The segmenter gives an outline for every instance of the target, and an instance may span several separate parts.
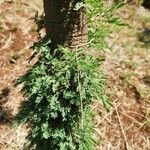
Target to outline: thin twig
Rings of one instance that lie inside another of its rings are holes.
[[[120,103],[116,106],[107,114],[100,120],[99,121],[95,126],[96,127],[97,127],[106,119],[113,113],[116,108],[120,106]]]
[[[120,113],[132,120],[140,125],[141,125],[143,124],[137,121],[137,120],[130,116],[120,111]]]
[[[126,135],[122,124],[121,119],[118,112],[117,108],[116,107],[116,112],[118,119],[121,129],[125,142],[125,148],[128,150],[129,150],[129,145],[128,144]]]
[[[11,131],[2,136],[2,138],[4,138],[15,131],[11,130]]]
[[[127,111],[129,112],[142,117],[146,119],[148,119],[146,116],[142,115],[139,113],[132,111]]]
[[[85,128],[84,127],[84,116],[83,105],[83,101],[81,92],[82,92],[80,80],[80,75],[79,66],[77,66],[78,72],[78,84],[79,90],[78,88],[79,92],[80,100],[81,114],[81,129]],[[76,61],[78,65],[77,51],[77,48],[76,50]]]
[[[12,39],[12,34],[10,33],[8,38],[6,42],[5,40],[5,44],[1,49],[0,47],[0,51],[1,51],[7,48],[11,45]]]

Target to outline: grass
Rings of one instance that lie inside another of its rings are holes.
[[[122,150],[126,148],[133,150],[144,150],[149,149],[150,145],[150,108],[149,110],[150,102],[150,97],[149,93],[150,89],[150,58],[149,47],[139,40],[138,35],[144,31],[144,29],[149,27],[149,12],[136,5],[128,5],[123,8],[117,13],[128,25],[123,27],[111,27],[111,33],[108,40],[109,44],[112,48],[111,50],[107,51],[103,54],[105,58],[103,65],[103,70],[107,76],[107,91],[111,98],[113,103],[113,108],[108,112],[97,102],[93,102],[92,108],[96,111],[96,115],[94,119],[95,125],[95,135],[98,140],[96,150],[105,150],[112,149],[117,150]],[[33,8],[30,4],[29,6],[14,4],[10,5],[10,4],[4,5],[0,4],[0,10],[2,15],[1,24],[2,30],[0,30],[0,37],[3,35],[7,36],[11,32],[15,40],[18,35],[16,31],[9,31],[13,25],[7,27],[6,19],[10,21],[11,25],[17,23],[13,22],[14,18],[19,18],[17,21],[19,32],[19,37],[23,37],[21,44],[17,46],[17,53],[15,47],[18,43],[18,41],[13,42],[9,47],[1,52],[0,61],[2,65],[0,73],[1,77],[0,83],[1,83],[0,91],[7,87],[11,90],[6,102],[7,103],[2,104],[7,113],[12,117],[17,111],[23,96],[19,93],[20,87],[17,89],[12,88],[13,80],[19,76],[23,75],[26,71],[34,62],[28,65],[28,59],[31,54],[28,49],[31,44],[35,39],[35,34],[33,28],[26,30],[32,23],[27,21],[34,14]],[[25,127],[21,127],[17,130],[12,127],[12,123],[10,122],[6,124],[0,124],[0,149],[7,150],[21,149],[25,140],[24,138],[27,132]],[[24,51],[18,59],[15,64],[11,64],[8,60],[12,57],[21,52],[19,51]],[[16,14],[12,18],[8,17],[12,14]],[[3,41],[0,46],[4,45],[6,41]],[[25,12],[28,8],[32,11]],[[18,13],[18,7],[20,7],[20,11]],[[21,28],[23,24],[25,28]]]
[[[144,82],[144,78],[148,77],[150,75],[149,68],[150,53],[148,46],[140,41],[139,40],[138,35],[142,33],[145,28],[148,28],[149,23],[148,20],[142,18],[147,18],[150,13],[139,6],[135,5],[128,5],[117,13],[128,25],[122,28],[118,27],[112,28],[112,32],[110,36],[112,51],[106,53],[106,61],[104,64],[104,69],[108,77],[108,90],[111,96],[114,106],[118,110],[114,109],[109,113],[105,113],[97,108],[98,113],[102,113],[104,117],[100,117],[96,120],[104,120],[100,125],[101,129],[98,133],[101,138],[103,146],[98,146],[97,150],[102,149],[106,149],[106,150],[110,148],[115,149],[127,149],[146,150],[149,146],[149,133],[146,131],[149,130],[149,115],[150,94],[149,96],[150,87],[148,83]],[[124,147],[122,143],[124,142],[125,146]],[[134,143],[131,142],[134,141]]]

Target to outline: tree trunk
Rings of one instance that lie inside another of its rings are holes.
[[[75,7],[79,0],[43,0],[44,4],[45,18],[46,31],[47,35],[51,40],[52,44],[52,48],[56,48],[59,46],[57,45],[62,45],[71,49],[73,49],[79,47],[85,47],[85,46],[87,43],[87,25],[85,9],[86,8],[82,7],[78,10],[75,10]]]

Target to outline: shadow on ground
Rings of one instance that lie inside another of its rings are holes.
[[[144,43],[146,45],[150,46],[150,29],[144,29],[144,30],[139,36],[139,41]]]
[[[2,90],[0,94],[0,124],[7,123],[9,122],[8,116],[6,112],[3,107],[3,104],[7,102],[9,94],[10,94],[10,89],[9,88],[6,88],[2,89]]]

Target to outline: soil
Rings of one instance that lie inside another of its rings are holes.
[[[137,4],[129,4],[122,8],[116,13],[127,25],[122,27],[114,26],[110,27],[111,34],[109,35],[108,42],[112,49],[105,52],[106,61],[103,64],[103,70],[107,77],[107,91],[113,105],[109,112],[98,102],[93,103],[92,108],[96,111],[95,122],[95,133],[97,140],[97,150],[150,150],[150,79],[150,43],[149,39],[150,35],[148,31],[150,30],[150,12]],[[36,31],[35,33],[36,27],[33,20],[35,14],[37,10],[42,12],[42,8],[36,5],[29,3],[11,3],[5,2],[0,4],[0,79],[0,150],[19,150],[23,149],[23,144],[26,142],[25,137],[27,133],[26,127],[20,126],[17,130],[13,126],[13,117],[17,112],[21,102],[23,101],[23,97],[20,92],[21,86],[14,87],[14,82],[18,77],[23,75],[31,67],[34,62],[29,63],[29,59],[33,53],[30,47],[37,38]]]

